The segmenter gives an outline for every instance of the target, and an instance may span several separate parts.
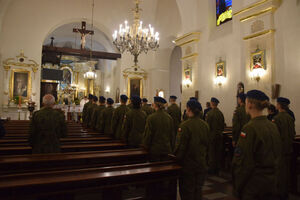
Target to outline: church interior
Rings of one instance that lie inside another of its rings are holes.
[[[300,122],[297,118],[300,114],[300,16],[300,0],[88,0],[0,0],[0,93],[0,116],[7,133],[0,140],[0,199],[70,199],[74,200],[89,199],[190,199],[180,195],[180,165],[173,161],[149,162],[147,149],[129,147],[123,142],[85,126],[83,119],[84,105],[90,94],[98,98],[112,99],[115,109],[121,105],[120,95],[125,95],[130,99],[135,96],[148,99],[148,105],[155,104],[155,97],[160,97],[169,101],[170,96],[175,96],[182,116],[185,112],[192,96],[202,104],[202,108],[215,97],[224,116],[223,145],[221,170],[218,175],[208,175],[201,188],[202,195],[193,199],[217,200],[245,199],[236,196],[232,179],[232,159],[235,151],[232,145],[232,134],[233,118],[240,94],[256,89],[267,95],[270,103],[276,105],[279,97],[289,98],[289,108],[294,114],[294,127],[295,135],[291,144],[291,172],[287,188],[289,197],[280,199],[300,199]],[[55,99],[54,107],[64,112],[69,136],[60,140],[62,152],[48,155],[31,154],[31,148],[28,144],[28,130],[32,128],[31,121],[35,113],[43,107],[44,97],[47,93],[53,95]],[[264,115],[268,114],[265,108]]]

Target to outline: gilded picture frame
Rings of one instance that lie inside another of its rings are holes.
[[[251,53],[250,70],[251,72],[253,69],[260,68],[266,69],[265,56],[265,51],[263,50],[256,50],[256,52]]]
[[[136,95],[141,97],[142,99],[143,95],[143,78],[137,77],[130,77],[128,80],[128,88],[127,93],[128,97],[131,97],[132,95]]]
[[[221,62],[216,63],[215,73],[216,77],[221,76],[226,77],[226,65],[224,61],[219,61]]]
[[[32,87],[31,84],[31,71],[30,71],[23,69],[13,69],[11,70],[10,87],[10,98],[12,99],[15,97],[20,96],[26,101],[28,101],[31,96]]]

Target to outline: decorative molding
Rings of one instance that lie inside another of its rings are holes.
[[[255,3],[243,9],[241,9],[241,10],[234,13],[233,16],[236,16],[247,11],[251,10],[251,9],[261,5],[264,4],[264,3],[270,1],[268,0],[262,0],[260,1]]]
[[[9,71],[11,67],[8,65],[3,65],[3,68],[7,71]]]
[[[190,33],[184,34],[183,36],[179,37],[175,40],[175,43],[178,43],[179,41],[184,39],[188,37],[193,35],[200,36],[201,32],[192,32]]]
[[[254,21],[251,25],[251,32],[254,33],[261,31],[263,31],[265,26],[264,25],[264,21],[260,20],[258,20]]]
[[[197,42],[200,40],[198,39],[194,39],[187,41],[178,45],[179,47],[180,45],[180,47],[193,42]]]
[[[17,58],[9,58],[3,61],[3,66],[6,71],[11,70],[9,69],[13,66],[31,68],[34,73],[37,72],[39,66],[37,62],[31,59],[27,59],[29,58],[25,56],[23,50],[21,50],[20,54],[15,57]]]
[[[267,30],[253,34],[247,36],[242,39],[247,40],[255,38],[266,34],[273,33],[275,32],[275,29],[271,29]]]
[[[191,54],[183,57],[180,59],[183,60],[190,58],[195,57],[199,55],[198,53],[193,53],[195,54]]]
[[[272,6],[270,7],[265,9],[261,11],[250,15],[246,17],[241,18],[240,21],[243,22],[244,22],[251,19],[256,18],[256,17],[268,12],[272,12],[276,11],[277,8]]]

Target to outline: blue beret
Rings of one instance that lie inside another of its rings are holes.
[[[154,102],[166,104],[164,103],[168,103],[167,102],[164,98],[157,96],[155,96],[154,98]]]
[[[89,94],[88,97],[89,99],[93,99],[93,95],[91,94]]]
[[[107,99],[103,96],[100,96],[99,99],[99,101],[103,102]]]
[[[173,95],[169,97],[171,98],[169,99],[175,99],[176,101],[177,97]]]
[[[192,109],[197,109],[201,111],[202,111],[202,107],[200,103],[197,101],[193,100],[189,100],[187,103],[187,107],[191,108]]]
[[[197,101],[199,100],[195,97],[190,97],[189,101],[190,100],[194,100]]]
[[[218,99],[214,97],[212,97],[211,100],[211,102],[218,103],[220,103]]]
[[[131,97],[131,101],[133,105],[136,105],[141,104],[141,98],[139,96],[135,95]]]
[[[280,103],[282,103],[288,105],[290,104],[290,100],[286,98],[282,97],[278,97],[280,98],[277,98],[277,102]]]
[[[245,102],[246,96],[244,93],[240,93],[238,96],[238,98],[239,98],[244,102]]]
[[[108,98],[107,101],[108,104],[114,104],[114,100],[110,98]]]
[[[148,102],[147,98],[143,98],[142,101],[146,103],[147,102]]]
[[[125,95],[121,95],[120,98],[122,101],[127,101],[128,99],[129,98]]]
[[[97,96],[93,96],[93,101],[98,101],[98,97]]]
[[[261,101],[267,101],[265,100],[269,101],[269,97],[263,92],[259,90],[251,90],[247,92],[246,97],[248,98],[255,99]]]

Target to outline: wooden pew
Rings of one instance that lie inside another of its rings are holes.
[[[142,163],[147,161],[147,152],[142,149],[127,149],[125,150],[114,150],[102,151],[80,152],[72,153],[44,154],[27,155],[1,156],[0,159],[0,175],[7,174],[15,174],[19,173],[38,172],[54,170],[60,170],[73,169],[109,166],[124,164]]]
[[[65,144],[61,146],[61,152],[71,152],[90,151],[96,151],[107,150],[120,149],[124,149],[128,146],[124,143],[118,142],[106,142],[108,143],[92,144]],[[31,154],[32,150],[31,147],[27,146],[18,146],[14,147],[0,147],[0,155],[16,155]]]
[[[147,187],[155,185],[160,185],[164,182],[169,181],[168,188],[155,193],[147,193],[148,196],[141,198],[154,199],[164,196],[169,200],[176,199],[176,193],[177,189],[176,184],[180,168],[181,167],[172,162],[159,162],[155,163],[148,163],[128,165],[96,168],[69,170],[44,172],[40,172],[0,176],[0,198],[13,200],[45,197],[53,195],[57,197],[52,199],[59,199],[59,195],[68,195],[69,199],[75,198],[77,194],[97,192],[102,189],[103,199],[107,199],[122,200],[122,190],[130,185]],[[66,199],[65,197],[60,199]]]
[[[300,173],[300,160],[298,159],[300,156],[300,141],[299,141],[296,139],[293,143],[293,152],[292,156],[291,171],[291,187],[292,193],[299,194],[300,194],[300,191],[298,191],[299,184],[298,181],[298,176]]]

